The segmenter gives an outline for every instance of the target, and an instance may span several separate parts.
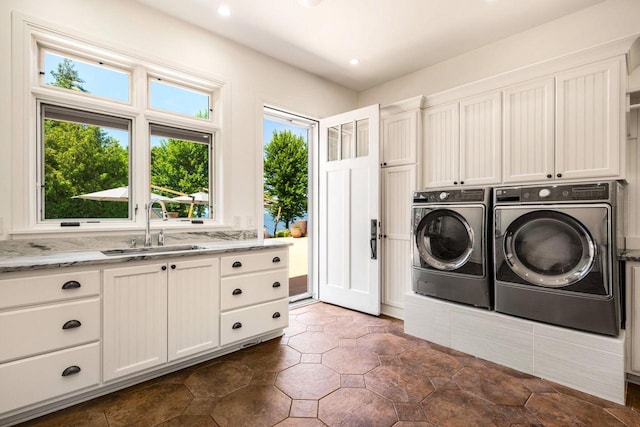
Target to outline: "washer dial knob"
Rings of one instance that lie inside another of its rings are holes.
[[[549,189],[545,188],[544,188],[540,190],[538,194],[540,198],[546,198],[550,196],[551,195],[551,191]]]
[[[448,192],[441,192],[439,195],[440,200],[446,200],[448,198],[449,194]]]

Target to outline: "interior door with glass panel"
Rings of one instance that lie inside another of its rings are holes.
[[[375,315],[380,313],[380,292],[378,255],[379,229],[379,105],[367,107],[320,120],[319,191],[320,233],[319,274],[319,300]]]

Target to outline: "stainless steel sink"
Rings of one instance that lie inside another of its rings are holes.
[[[202,249],[200,246],[190,244],[188,245],[160,246],[156,247],[146,247],[132,248],[116,249],[100,251],[107,256],[130,255],[138,255],[151,254],[173,252],[181,252]]]

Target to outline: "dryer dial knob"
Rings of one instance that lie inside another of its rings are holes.
[[[551,191],[549,189],[545,188],[544,188],[540,190],[538,194],[540,198],[546,198],[550,196],[551,195]]]
[[[448,198],[449,194],[450,193],[445,192],[441,192],[439,195],[439,199],[442,200],[446,200]]]

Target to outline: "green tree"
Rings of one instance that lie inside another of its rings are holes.
[[[44,177],[45,207],[44,218],[49,219],[80,218],[125,218],[129,215],[127,203],[108,201],[96,201],[71,198],[78,195],[128,185],[128,149],[121,146],[118,140],[110,136],[98,126],[48,119],[44,122]],[[88,92],[81,84],[85,82],[80,78],[71,61],[66,59],[51,73],[55,78],[53,85],[82,92]]]
[[[294,135],[288,130],[283,131],[274,131],[271,141],[265,146],[264,175],[264,192],[267,197],[278,202],[267,207],[267,210],[276,222],[273,233],[275,236],[278,220],[278,212],[287,229],[295,219],[303,216],[307,212],[308,167],[308,147],[303,138]]]
[[[151,148],[151,184],[190,194],[209,188],[209,145],[188,141],[172,139],[161,140],[159,145]],[[182,216],[187,216],[189,205],[171,204],[171,210],[180,212]],[[206,205],[195,205],[194,215],[200,217],[205,215]]]

